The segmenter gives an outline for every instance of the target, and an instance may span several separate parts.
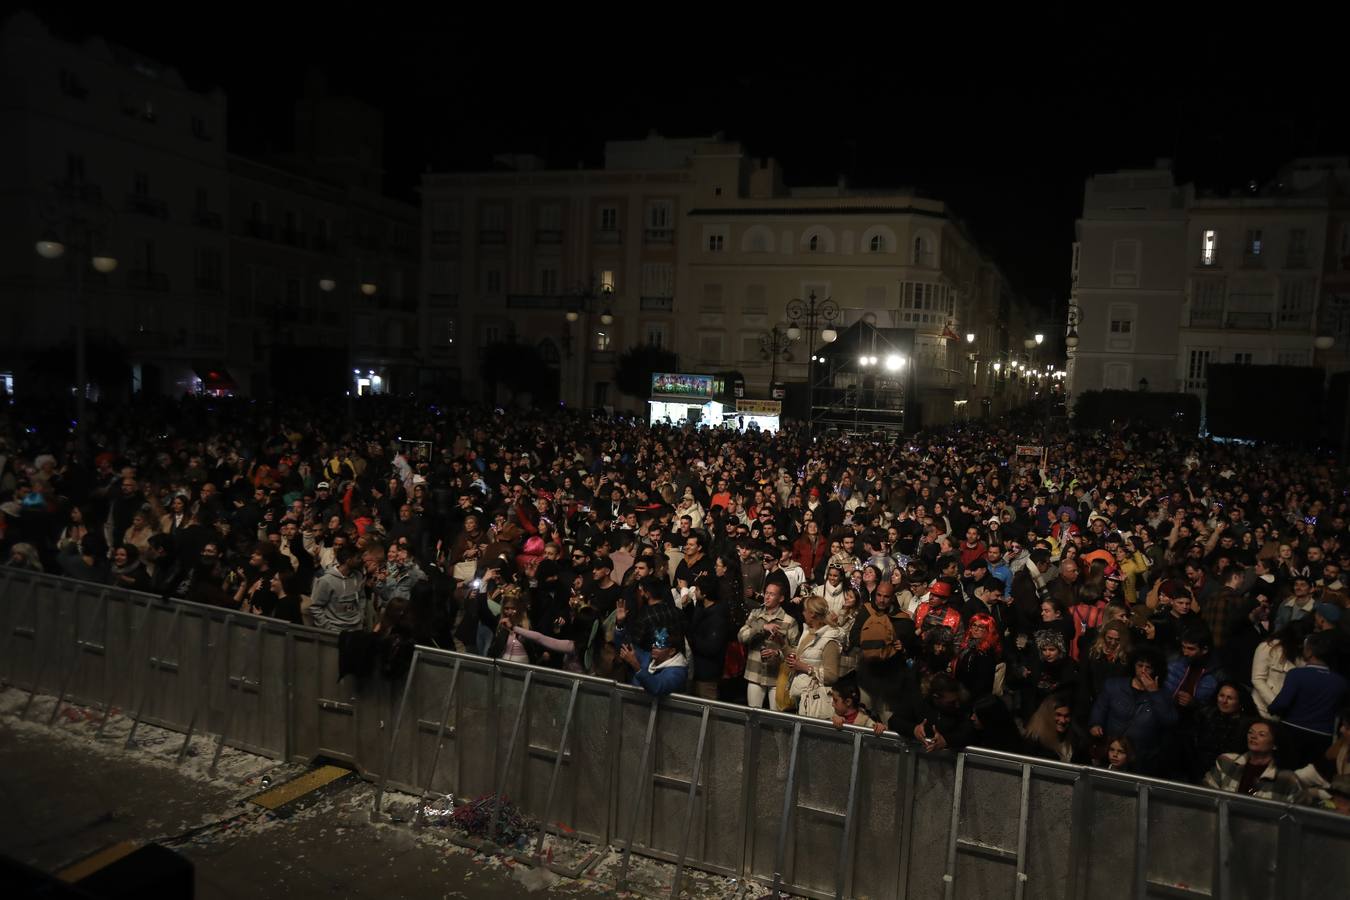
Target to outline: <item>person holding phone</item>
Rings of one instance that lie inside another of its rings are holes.
[[[1139,772],[1146,774],[1157,774],[1163,767],[1162,752],[1167,734],[1178,723],[1179,715],[1171,696],[1163,689],[1160,679],[1165,672],[1165,662],[1160,652],[1150,645],[1135,648],[1132,657],[1129,676],[1109,679],[1095,703],[1090,718],[1090,732],[1094,738],[1123,735],[1129,738],[1136,751]]]

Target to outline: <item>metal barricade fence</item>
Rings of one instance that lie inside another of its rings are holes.
[[[674,863],[671,896],[678,896],[689,868],[815,897],[985,898],[1076,900],[1091,898],[1201,897],[1300,900],[1350,889],[1350,819],[1320,811],[1168,782],[982,750],[929,756],[910,743],[789,715],[676,695],[655,702],[640,690],[603,679],[418,647],[405,679],[339,677],[338,636],[317,629],[13,569],[0,569],[0,676],[28,693],[19,714],[53,723],[67,703],[101,709],[100,737],[112,708],[130,720],[129,744],[145,722],[183,735],[170,749],[181,762],[194,735],[211,737],[214,767],[225,745],[283,760],[334,759],[350,763],[377,784],[374,813],[391,786],[417,795],[504,796],[543,827],[531,849],[538,856],[553,833],[623,850],[618,886],[625,888],[633,853]]]

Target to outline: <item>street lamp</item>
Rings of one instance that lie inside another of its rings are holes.
[[[804,331],[808,350],[811,354],[807,364],[808,400],[808,422],[814,422],[816,388],[815,363],[824,359],[815,355],[815,338],[818,328],[822,340],[826,343],[833,343],[839,336],[833,325],[840,315],[840,307],[830,298],[818,298],[812,290],[805,301],[796,297],[788,303],[785,310],[789,319],[788,336],[794,340],[802,338]]]
[[[73,180],[67,180],[54,185],[55,201],[47,212],[48,226],[35,244],[35,250],[43,259],[54,260],[62,258],[69,248],[73,253],[71,261],[73,317],[75,330],[76,405],[75,424],[77,449],[82,452],[86,449],[87,430],[86,407],[88,385],[84,298],[85,263],[102,275],[111,274],[118,266],[117,258],[108,253],[103,244],[107,227],[114,215],[112,208],[100,200],[92,199],[84,185]]]
[[[1044,333],[1036,333],[1034,336],[1034,344],[1038,345],[1042,344],[1044,340]]]
[[[762,333],[759,339],[761,358],[771,362],[771,369],[769,386],[770,390],[770,397],[774,397],[776,390],[776,367],[778,359],[782,357],[786,363],[792,360],[790,350],[792,345],[800,336],[800,329],[790,326],[785,329],[775,324],[768,332]],[[797,337],[792,336],[794,329],[797,333]]]

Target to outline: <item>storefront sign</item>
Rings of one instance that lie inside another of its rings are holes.
[[[781,416],[781,402],[774,400],[759,400],[741,399],[736,401],[736,413],[764,416]]]
[[[652,373],[652,397],[675,397],[695,399],[711,399],[716,396],[718,389],[717,379],[710,375],[663,373]]]

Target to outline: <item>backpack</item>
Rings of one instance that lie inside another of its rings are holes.
[[[898,652],[895,643],[897,637],[890,617],[878,611],[870,602],[865,607],[867,615],[860,633],[859,645],[864,661],[877,662],[888,660]]]

